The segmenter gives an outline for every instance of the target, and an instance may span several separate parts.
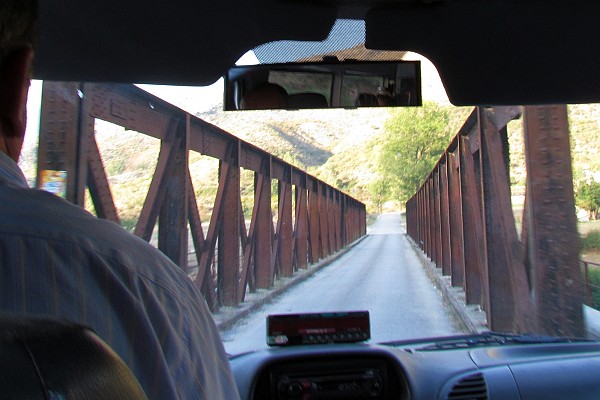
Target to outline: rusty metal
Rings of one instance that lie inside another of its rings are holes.
[[[487,272],[489,281],[487,292],[490,298],[490,308],[488,312],[488,323],[491,329],[502,331],[531,331],[531,322],[529,293],[526,280],[524,262],[525,258],[524,249],[518,238],[511,201],[510,183],[502,138],[500,132],[485,115],[485,111],[480,109],[478,114],[481,152],[482,189],[484,225],[484,233],[486,252],[483,270]]]
[[[292,186],[290,182],[284,181],[279,181],[279,201],[280,205],[279,210],[278,224],[280,225],[278,232],[279,242],[279,255],[280,267],[282,276],[287,277],[292,276],[294,271],[293,260],[293,215]],[[291,179],[291,167],[290,169],[290,181]]]
[[[567,110],[565,106],[525,107],[524,125],[527,171],[527,194],[526,210],[529,215],[528,246],[533,250],[528,259],[530,263],[532,283],[536,288],[536,295],[534,301],[537,316],[538,330],[544,333],[557,333],[568,336],[580,336],[584,334],[582,310],[583,293],[578,262],[578,239],[574,200]]]
[[[309,208],[309,245],[310,249],[309,254],[309,263],[317,263],[323,253],[321,249],[320,228],[321,224],[320,223],[319,200],[318,185],[316,181],[312,180],[310,182],[311,189],[308,196]]]
[[[451,248],[450,263],[451,282],[452,286],[462,287],[464,284],[464,249],[462,204],[461,199],[462,198],[460,172],[461,168],[459,155],[460,147],[455,150],[447,154],[449,176],[448,183],[448,189],[450,201],[449,209],[450,231],[450,246]]]
[[[440,269],[443,263],[442,238],[442,234],[441,195],[441,190],[440,186],[441,178],[441,173],[438,169],[433,172],[434,200],[435,230],[435,246],[434,259],[436,264]]]
[[[451,224],[449,211],[450,207],[449,186],[448,172],[449,166],[448,157],[446,153],[440,160],[439,176],[440,178],[439,184],[440,200],[440,231],[441,257],[441,263],[442,273],[445,275],[450,275],[451,255],[452,257],[450,238]]]
[[[464,286],[467,304],[478,304],[487,312],[488,326],[492,329],[506,331],[536,331],[549,334],[578,336],[583,334],[581,305],[583,300],[583,286],[577,258],[577,234],[575,221],[566,106],[534,107],[499,107],[492,109],[475,108],[432,172],[414,196],[406,204],[408,235],[437,263],[441,263],[443,273],[451,275],[453,285]],[[509,154],[506,124],[523,114],[528,175],[522,241],[517,234],[510,193]]]
[[[293,252],[296,265],[298,269],[306,269],[308,265],[308,219],[307,196],[307,190],[303,187],[296,186],[295,193],[295,199],[296,209],[294,235],[294,250]]]
[[[42,185],[42,171],[46,170],[57,171],[65,171],[67,175],[67,182],[66,199],[75,204],[82,206],[83,204],[77,195],[77,186],[78,168],[81,164],[77,157],[80,132],[79,118],[82,100],[78,94],[83,85],[76,83],[64,83],[60,85],[44,85],[42,92],[42,107],[40,117],[40,130],[38,152],[38,169],[36,185],[39,189]]]
[[[191,115],[132,85],[55,82],[44,82],[40,132],[38,183],[43,169],[67,171],[67,200],[83,206],[84,193],[88,186],[98,216],[118,222],[118,216],[93,132],[95,118],[160,139],[161,147],[156,168],[134,233],[149,241],[158,221],[158,248],[185,270],[192,273],[197,269],[194,280],[213,311],[221,305],[234,305],[244,301],[246,289],[267,288],[273,286],[277,271],[286,276],[328,256],[366,233],[366,210],[363,204],[277,158],[221,129]],[[192,151],[218,159],[220,164],[219,183],[208,230],[204,232],[191,178],[187,164],[187,154]],[[239,186],[240,168],[255,172],[254,204],[250,227],[246,231]],[[271,181],[279,184],[276,230],[271,205]],[[188,236],[192,240],[197,266],[188,265]]]
[[[120,220],[114,202],[99,150],[96,142],[94,136],[87,137],[89,141],[88,154],[88,166],[87,170],[88,174],[87,180],[91,198],[95,206],[96,212],[99,218],[103,218],[114,222],[120,224]]]
[[[265,170],[255,176],[255,192],[260,194],[260,198],[255,198],[256,209],[256,230],[253,236],[255,245],[254,260],[256,283],[257,288],[268,288],[272,286],[274,279],[274,274],[271,268],[272,262],[272,250],[273,230],[271,210],[271,160],[265,160]]]
[[[257,269],[252,261],[256,256],[256,246],[255,246],[257,235],[257,223],[260,207],[264,207],[263,192],[263,187],[268,184],[264,178],[267,171],[267,161],[264,159],[260,167],[259,172],[255,172],[254,187],[254,203],[250,226],[246,235],[246,240],[243,244],[244,252],[243,266],[240,275],[240,285],[238,291],[238,302],[242,302],[245,296],[247,285],[252,292],[256,289]],[[245,222],[244,227],[241,232],[245,232]],[[260,273],[264,273],[261,269]]]
[[[327,204],[327,208],[326,210],[327,220],[328,240],[329,250],[328,254],[334,254],[337,250],[337,232],[336,219],[337,207],[334,189],[327,186],[326,190]]]
[[[172,156],[169,161],[172,167],[166,169],[167,174],[163,178],[161,185],[165,189],[160,202],[159,218],[161,222],[158,227],[158,246],[169,258],[187,272],[188,254],[188,232],[187,228],[188,218],[188,193],[189,187],[187,183],[188,172],[189,130],[189,117],[178,125],[179,129],[175,133],[178,139],[173,142]]]
[[[330,254],[329,239],[329,230],[328,205],[329,201],[327,194],[327,188],[324,184],[318,183],[318,191],[319,199],[318,203],[319,215],[320,228],[321,248],[321,257],[325,257]]]
[[[152,178],[149,190],[144,203],[143,208],[133,233],[147,241],[150,241],[166,191],[166,187],[163,183],[168,175],[175,161],[176,155],[181,139],[177,134],[177,130],[180,124],[179,120],[172,120],[165,140],[162,140],[156,170]]]
[[[240,191],[239,144],[237,145],[232,145],[229,159],[220,161],[220,174],[227,174],[226,183],[224,190],[222,204],[218,234],[218,295],[220,304],[228,306],[237,305],[238,293],[240,262],[240,226],[239,221],[241,213]]]
[[[478,152],[476,161],[470,145],[469,136],[463,136],[459,138],[461,145],[461,175],[462,195],[461,199],[463,215],[463,227],[465,274],[464,286],[467,304],[481,304],[485,310],[487,306],[482,302],[485,297],[483,291],[482,273],[483,259],[482,227],[481,198],[479,195],[479,183],[476,172],[475,167],[479,165]]]

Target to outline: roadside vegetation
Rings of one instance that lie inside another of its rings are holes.
[[[593,222],[580,223],[580,232],[586,232],[584,233],[580,233],[580,243],[581,259],[588,263],[588,275],[590,288],[591,302],[590,306],[600,311],[600,224],[596,223],[600,221],[595,221]]]
[[[600,310],[600,269],[589,269],[589,281],[591,288],[590,292],[591,294],[591,302],[589,305],[596,310]]]

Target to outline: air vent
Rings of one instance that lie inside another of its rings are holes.
[[[480,373],[464,377],[453,386],[447,398],[449,400],[488,400],[487,388],[484,376]]]

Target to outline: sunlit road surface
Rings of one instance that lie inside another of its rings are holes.
[[[441,295],[425,272],[420,261],[404,235],[405,228],[398,213],[382,214],[368,232],[368,236],[342,257],[303,282],[293,287],[245,318],[229,329],[221,332],[226,350],[230,355],[266,347],[266,317],[270,314],[337,311],[366,310],[370,311],[371,327],[371,343],[431,336],[439,336],[462,332],[459,327],[455,324],[447,307],[442,300]]]

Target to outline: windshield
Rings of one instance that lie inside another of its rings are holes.
[[[230,199],[244,224],[237,226],[233,246],[212,223],[223,179],[225,150],[217,150],[218,139],[202,142],[202,151],[190,151],[188,163],[201,226],[189,225],[187,272],[197,282],[201,260],[193,232],[199,229],[205,244],[214,236],[213,252],[202,290],[220,329],[227,352],[235,354],[266,347],[266,317],[271,314],[367,310],[371,318],[371,343],[388,342],[414,338],[446,336],[490,329],[490,303],[485,303],[485,290],[472,291],[465,271],[470,243],[481,239],[466,231],[460,233],[462,244],[453,243],[455,236],[448,238],[448,248],[430,232],[463,225],[470,215],[463,209],[460,222],[448,205],[438,200],[423,216],[432,229],[413,221],[412,205],[425,203],[425,197],[412,198],[419,193],[435,201],[450,187],[466,189],[465,182],[453,182],[434,170],[442,158],[445,168],[457,168],[455,138],[473,117],[473,107],[452,107],[448,101],[434,66],[426,59],[410,52],[407,59],[422,60],[423,106],[399,111],[393,108],[293,111],[257,111],[237,113],[222,112],[222,82],[207,88],[139,87],[188,112],[192,119],[210,123],[202,126],[214,135],[228,133],[271,155],[270,168],[259,162],[261,157],[249,150],[239,153],[238,198]],[[135,234],[154,172],[158,168],[163,137],[138,132],[131,126],[119,126],[107,113],[107,120],[95,119],[95,138],[121,225]],[[599,145],[593,132],[598,128],[597,105],[573,105],[568,108],[573,156],[573,177],[582,244],[580,286],[585,288],[585,316],[591,322],[595,319],[598,248],[595,221],[600,200],[596,186],[600,169],[597,153]],[[512,229],[522,235],[527,179],[522,113],[520,107],[507,118],[501,146],[509,169],[508,201],[513,212]],[[31,89],[27,141],[20,164],[31,184],[66,198],[67,170],[38,167],[37,156],[41,83],[36,81]],[[225,278],[220,267],[226,261],[228,245],[238,250],[237,281],[245,282],[231,298],[220,291]],[[354,200],[365,206],[365,230],[351,239],[344,214],[324,205],[350,205]],[[358,87],[376,93],[382,80],[348,76],[341,90],[349,94]],[[99,216],[98,194],[86,190],[85,208]],[[111,104],[110,115],[125,118],[129,112],[116,101]],[[268,239],[266,247],[257,242],[249,251],[246,243],[259,235]],[[482,179],[487,169],[477,166],[471,179]],[[149,241],[158,246],[158,230],[150,230]],[[313,215],[311,203],[317,197],[322,209]],[[161,108],[158,100],[145,103],[152,110]],[[462,264],[443,248],[462,254]],[[267,275],[261,276],[259,269],[265,259]],[[303,245],[297,237],[306,234]],[[256,217],[261,213],[268,216],[266,220]]]

